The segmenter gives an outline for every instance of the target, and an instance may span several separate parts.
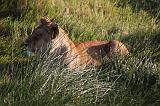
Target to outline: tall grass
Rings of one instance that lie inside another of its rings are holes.
[[[160,84],[159,76],[160,69],[159,65],[160,55],[159,38],[160,30],[159,28],[160,24],[158,18],[153,17],[146,11],[141,9],[138,11],[134,11],[132,7],[128,4],[120,7],[117,0],[80,0],[82,1],[76,0],[47,0],[49,1],[39,0],[34,1],[30,0],[10,0],[8,1],[1,1],[0,7],[1,7],[0,13],[6,13],[1,15],[0,22],[0,72],[1,70],[0,79],[0,105],[70,105],[76,105],[80,106],[87,105],[93,105],[97,106],[105,105],[113,106],[117,105],[121,106],[142,105],[160,105],[160,90],[159,92]],[[91,40],[108,40],[117,39],[125,43],[129,49],[130,53],[129,57],[115,57],[111,60],[107,60],[101,68],[94,70],[96,69],[85,70],[77,72],[68,70],[61,62],[56,59],[51,60],[37,59],[29,59],[26,55],[25,49],[23,46],[23,41],[31,32],[41,17],[46,15],[50,17],[69,33],[69,37],[75,42]]]
[[[18,64],[13,68],[14,72],[12,76],[10,81],[1,83],[1,98],[0,103],[4,105],[10,104],[15,105],[75,105],[105,105],[105,104],[110,106],[115,105],[121,105],[119,106],[128,105],[137,105],[154,104],[158,104],[159,96],[155,98],[159,90],[154,87],[158,87],[158,83],[155,82],[158,81],[158,76],[156,76],[158,72],[157,66],[148,59],[142,58],[143,59],[138,59],[132,56],[125,59],[116,57],[112,60],[107,61],[103,66],[103,67],[98,70],[93,69],[80,71],[70,71],[58,61],[53,59],[54,60],[36,60]]]

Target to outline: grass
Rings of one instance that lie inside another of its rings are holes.
[[[0,14],[2,14],[0,18],[0,86],[0,104],[3,105],[60,105],[93,105],[97,106],[101,105],[114,106],[135,106],[139,105],[158,106],[160,103],[160,81],[159,77],[160,73],[160,30],[159,25],[158,12],[153,14],[149,13],[152,11],[145,10],[144,5],[138,5],[138,11],[136,11],[135,2],[125,1],[127,2],[122,5],[118,3],[124,3],[120,0],[102,0],[97,1],[95,0],[74,0],[70,1],[62,0],[47,0],[49,1],[38,0],[34,1],[30,0],[9,0],[7,1],[1,1],[0,6],[1,7]],[[84,70],[81,72],[72,72],[63,66],[60,61],[54,60],[50,61],[50,60],[45,61],[42,59],[29,59],[26,54],[25,48],[23,46],[23,40],[29,35],[39,19],[46,15],[47,15],[55,20],[60,26],[64,28],[74,42],[93,40],[108,40],[117,39],[125,43],[129,49],[130,54],[127,58],[116,57],[111,60],[106,60],[106,63],[100,69]],[[145,1],[146,5],[149,2]]]

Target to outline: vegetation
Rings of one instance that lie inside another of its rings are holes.
[[[135,0],[46,0],[1,0],[0,3],[0,79],[0,105],[51,105],[55,106],[64,105],[93,105],[97,106],[101,105],[114,106],[144,106],[156,106],[160,105],[160,36],[159,6],[154,6],[159,2],[155,0],[141,0],[144,2],[138,2]],[[129,57],[115,57],[111,60],[106,60],[105,64],[100,69],[94,70],[96,69],[85,70],[78,72],[69,71],[65,66],[62,66],[61,62],[56,59],[51,61],[40,59],[31,59],[27,57],[25,49],[23,45],[23,41],[31,32],[41,17],[46,15],[54,19],[60,26],[64,28],[74,42],[78,42],[90,40],[108,40],[117,39],[125,43],[129,49],[130,53]]]

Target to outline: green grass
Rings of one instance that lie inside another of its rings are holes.
[[[115,106],[156,106],[160,105],[160,78],[159,80],[160,72],[160,27],[158,7],[153,12],[146,10],[150,7],[145,7],[149,2],[145,1],[146,5],[139,4],[134,5],[139,2],[127,0],[124,2],[120,0],[87,0],[47,0],[49,1],[38,0],[34,1],[30,0],[9,0],[7,1],[0,1],[0,6],[1,8],[0,13],[1,17],[0,18],[0,105],[53,105],[57,106],[64,105],[75,105],[79,106],[88,105],[102,106],[100,105]],[[122,41],[129,48],[130,54],[127,58],[116,57],[111,60],[106,60],[106,62],[100,69],[94,70],[88,70],[80,72],[71,72],[57,60],[45,60],[30,59],[27,57],[23,42],[30,34],[40,18],[45,15],[49,16],[69,33],[69,37],[75,42],[94,40],[109,40],[116,39]],[[12,74],[9,73],[13,70]]]

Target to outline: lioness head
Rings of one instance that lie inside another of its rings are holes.
[[[59,33],[58,25],[53,22],[51,22],[51,21],[48,17],[44,17],[40,19],[38,27],[35,28],[29,37],[25,40],[24,44],[30,56],[30,53],[36,53],[39,52],[37,53],[41,52],[43,53],[47,50],[50,43],[53,38],[54,40]]]

